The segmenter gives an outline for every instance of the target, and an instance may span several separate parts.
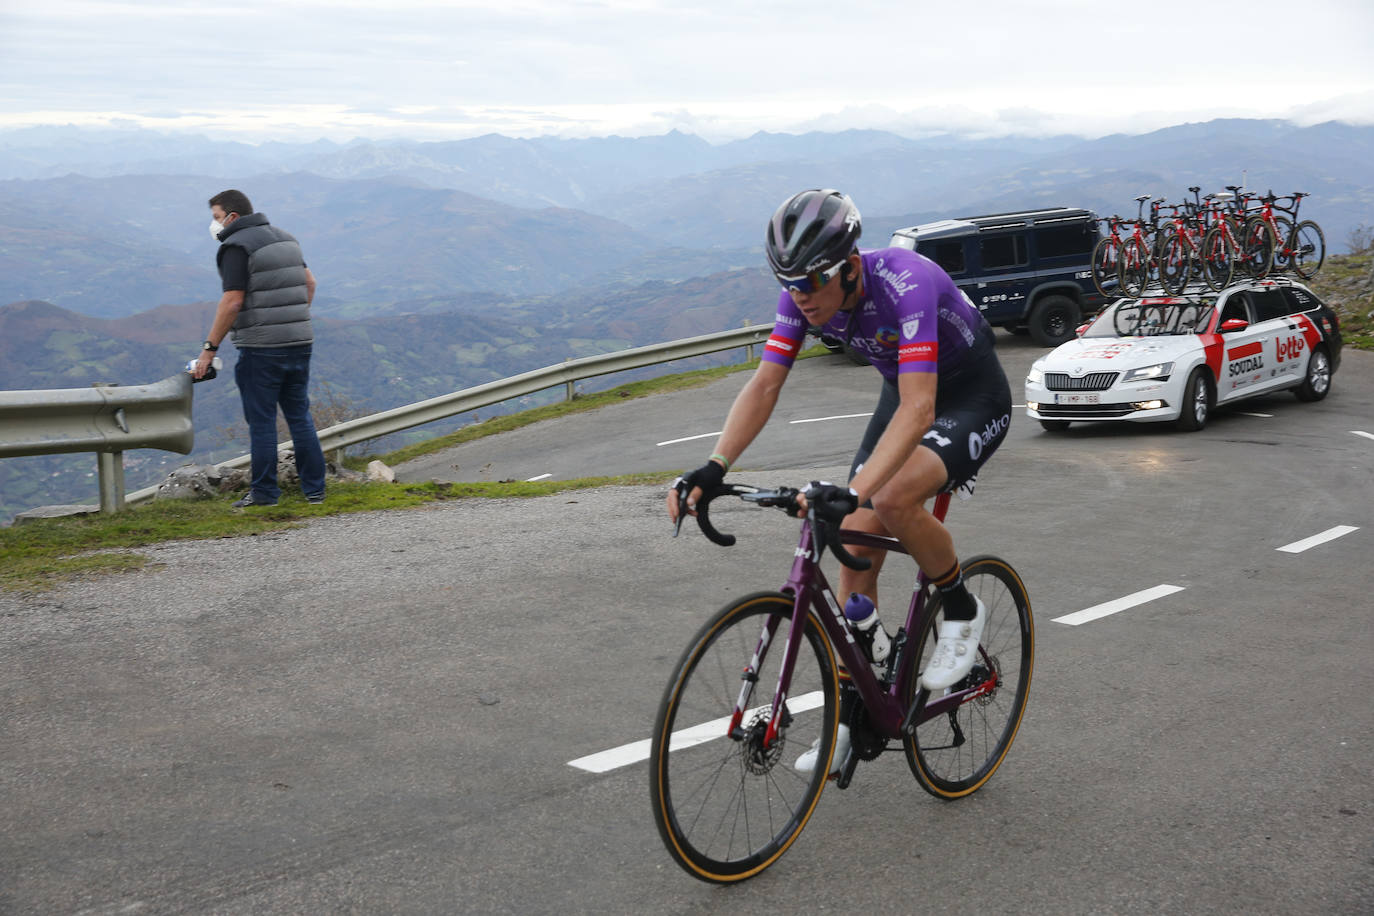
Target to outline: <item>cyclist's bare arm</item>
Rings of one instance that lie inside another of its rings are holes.
[[[722,455],[732,465],[764,427],[776,404],[782,387],[790,370],[775,363],[764,361],[758,367],[735,399],[713,453]],[[670,489],[666,501],[670,518],[676,523],[679,511],[676,491]],[[688,496],[688,512],[700,496],[700,489],[694,489]]]

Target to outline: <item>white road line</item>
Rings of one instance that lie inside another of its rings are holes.
[[[1352,434],[1374,440],[1374,433],[1358,430],[1353,430],[1355,431],[1350,431]]]
[[[1334,527],[1326,531],[1302,540],[1277,548],[1278,551],[1297,554],[1327,542],[1359,530],[1359,527],[1343,525]]]
[[[1165,584],[1053,619],[1054,622],[1075,626],[1105,617],[1171,594],[1184,590],[1183,587]]]
[[[715,432],[669,440],[656,443],[658,447],[701,439],[715,437],[720,435],[720,431]]]
[[[1274,414],[1242,411],[1237,411],[1238,414],[1259,418],[1273,418]]]
[[[789,423],[796,424],[810,423],[855,418],[871,417],[873,412],[831,416],[823,417],[793,420]]]
[[[648,759],[651,751],[651,739],[646,739],[583,757],[569,762],[570,766],[594,773],[602,773]],[[676,731],[671,735],[670,746],[672,751],[678,751],[724,737],[731,718],[727,716]],[[813,691],[788,700],[788,709],[794,714],[820,708],[824,702],[823,692]],[[753,715],[768,708],[761,706],[748,712],[746,721]]]
[[[541,475],[540,475],[526,479],[526,482],[535,482],[552,477],[552,473],[546,473]]]

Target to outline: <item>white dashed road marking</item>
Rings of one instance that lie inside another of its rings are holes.
[[[1374,434],[1366,431],[1356,430],[1354,431],[1349,431],[1354,435],[1364,437],[1369,439],[1374,440]]]
[[[1273,418],[1274,414],[1240,411],[1236,412],[1242,415],[1260,418]]]
[[[664,441],[656,443],[658,447],[692,441],[700,439],[715,437],[720,435],[720,431],[702,434]]]
[[[1326,531],[1302,540],[1277,548],[1278,551],[1297,554],[1335,539],[1359,530],[1359,527],[1343,525],[1331,528]]]
[[[526,479],[526,482],[535,482],[552,477],[552,473],[546,473],[541,475],[540,475]]]
[[[836,420],[856,418],[864,418],[873,416],[872,412],[863,413],[803,419],[799,419],[790,421],[791,424],[798,424],[820,422],[832,420]]]
[[[1183,587],[1165,584],[1053,619],[1054,622],[1075,626],[1115,614],[1128,609],[1184,590]]]
[[[651,751],[651,739],[647,739],[573,760],[567,765],[594,773],[602,773],[648,759]],[[676,751],[725,737],[725,730],[729,725],[730,717],[722,717],[697,725],[675,731],[671,738],[672,750]],[[794,714],[820,708],[824,702],[823,692],[813,691],[796,697],[789,698],[787,702],[788,709]],[[745,717],[746,721],[755,713],[763,711],[769,708],[763,706],[750,710]]]

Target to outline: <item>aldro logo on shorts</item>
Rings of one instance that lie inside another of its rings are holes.
[[[968,443],[970,457],[975,460],[979,458],[986,447],[1003,434],[1009,425],[1009,415],[1005,414],[1000,418],[996,419],[987,424],[982,432],[970,432]]]

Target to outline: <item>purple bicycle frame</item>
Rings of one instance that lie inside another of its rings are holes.
[[[912,666],[903,663],[914,634],[919,634],[925,621],[926,574],[919,572],[904,627],[895,640],[889,664],[895,676],[885,689],[852,636],[849,626],[819,565],[811,527],[803,523],[791,573],[782,591],[793,595],[794,610],[764,742],[766,748],[775,740],[803,636],[808,609],[814,609],[839,657],[860,694],[875,730],[891,740],[913,732],[916,725],[948,712],[995,685],[995,679],[932,699],[926,690],[917,690],[912,708],[906,708],[901,698],[906,694]],[[735,737],[749,708],[755,674],[778,628],[779,618],[773,617],[766,624],[747,670],[728,732]],[[895,538],[842,529],[841,542],[907,555],[906,551]],[[937,497],[932,511],[937,519],[943,520],[950,500],[947,493]],[[980,645],[979,652],[986,659],[986,652]]]

